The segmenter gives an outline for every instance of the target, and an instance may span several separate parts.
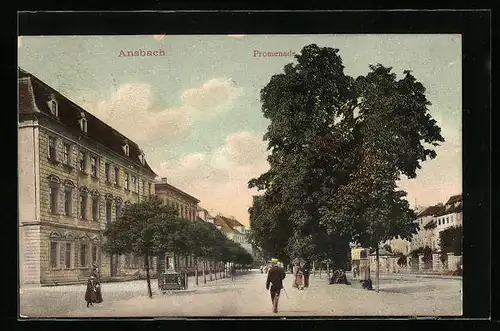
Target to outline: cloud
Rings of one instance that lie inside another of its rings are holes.
[[[237,83],[232,79],[218,78],[210,80],[202,85],[202,87],[189,89],[182,93],[181,99],[183,106],[200,110],[208,109],[212,109],[226,105],[232,102],[236,98],[242,94],[243,90],[242,88],[237,87]]]
[[[22,36],[18,36],[18,47],[19,49],[22,45],[22,39],[23,37]]]
[[[259,135],[248,132],[238,132],[230,135],[226,138],[225,143],[221,148],[215,149],[207,153],[198,153],[186,155],[179,160],[162,162],[153,170],[162,177],[167,177],[171,184],[198,198],[205,207],[235,217],[244,224],[248,224],[248,209],[252,202],[252,196],[256,191],[247,189],[247,183],[251,178],[255,177],[268,170],[266,145]]]
[[[102,120],[133,140],[139,143],[164,142],[175,137],[181,136],[189,131],[189,123],[184,109],[164,109],[160,111],[155,111],[152,108],[154,98],[149,84],[136,83],[120,85],[111,95],[108,100],[92,103],[86,103],[81,106],[86,109],[94,115]]]

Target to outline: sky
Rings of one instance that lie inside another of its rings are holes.
[[[166,177],[171,184],[201,200],[201,205],[214,215],[218,213],[234,217],[245,225],[249,224],[248,208],[256,191],[247,188],[247,182],[267,170],[267,144],[262,138],[269,123],[261,114],[260,91],[274,74],[281,73],[284,66],[294,60],[290,53],[299,53],[304,46],[314,43],[321,47],[337,48],[345,66],[345,73],[354,77],[366,74],[371,63],[392,67],[398,78],[408,69],[426,87],[430,113],[441,128],[446,141],[436,148],[438,158],[424,162],[415,179],[402,179],[398,186],[408,192],[407,198],[411,205],[427,206],[446,201],[449,197],[462,192],[462,156],[461,35],[422,35],[352,35],[151,35],[129,36],[34,36],[18,37],[18,61],[21,68],[31,73],[135,142],[144,150],[147,160],[159,177]],[[155,52],[159,56],[119,56],[141,50]],[[282,52],[284,56],[258,56],[266,52]]]

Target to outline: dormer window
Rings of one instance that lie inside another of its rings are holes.
[[[87,120],[84,112],[81,112],[80,115],[80,121],[79,119],[80,128],[82,132],[87,133]]]
[[[47,103],[50,111],[52,115],[58,117],[58,104],[57,100],[56,100],[54,95],[51,95]]]
[[[129,146],[127,142],[126,141],[123,147],[124,152],[126,156],[129,156]]]
[[[140,159],[140,161],[144,166],[145,162],[145,156],[143,151],[141,149]]]

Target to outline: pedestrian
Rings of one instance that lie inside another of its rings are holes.
[[[303,271],[304,281],[304,286],[305,288],[309,287],[309,282],[310,270],[310,266],[308,262],[307,261],[304,265]]]
[[[96,294],[95,303],[102,303],[103,299],[102,297],[101,286],[100,278],[101,276],[100,268],[98,264],[94,262],[92,265],[91,271],[91,275],[95,278],[95,284]]]
[[[231,266],[231,280],[234,281],[236,274],[236,268],[233,263]]]
[[[297,265],[294,282],[295,283],[295,287],[299,289],[299,290],[303,290],[304,286],[304,273],[303,268],[299,265]]]
[[[92,304],[96,302],[96,281],[95,277],[91,274],[88,279],[87,283],[87,287],[85,295],[86,307],[89,307],[89,305],[94,305]]]
[[[283,289],[283,279],[287,276],[284,268],[279,266],[274,262],[271,268],[270,268],[266,282],[266,289],[271,291],[270,292],[273,309],[273,313],[278,313],[278,305],[280,293],[281,289]]]

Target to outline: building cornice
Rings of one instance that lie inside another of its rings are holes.
[[[172,185],[167,183],[155,182],[155,193],[160,194],[163,192],[161,191],[171,190],[191,200],[196,203],[200,203],[200,200],[179,189]]]
[[[55,222],[47,221],[22,221],[20,227],[46,225],[53,227],[68,229],[73,230],[85,231],[87,232],[102,233],[103,231],[102,229],[98,228],[93,228],[82,226],[67,224]]]

